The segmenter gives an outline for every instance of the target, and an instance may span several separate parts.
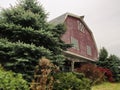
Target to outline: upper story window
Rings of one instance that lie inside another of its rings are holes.
[[[79,45],[78,40],[71,36],[71,44],[73,44],[73,48],[77,49],[78,51],[79,49]]]
[[[80,21],[77,21],[78,25],[78,30],[81,30],[79,31],[84,32],[85,27],[84,26]]]
[[[88,55],[92,55],[91,47],[87,45],[87,53]]]

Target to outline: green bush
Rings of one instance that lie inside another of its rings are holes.
[[[17,74],[10,71],[7,71],[3,70],[0,66],[0,90],[29,90],[29,87],[26,81],[23,79],[21,74]]]
[[[54,85],[53,90],[91,90],[90,81],[87,79],[82,75],[77,73],[68,72],[66,73],[59,73],[55,75],[55,81]]]

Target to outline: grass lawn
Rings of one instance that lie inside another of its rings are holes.
[[[92,87],[92,90],[120,90],[120,83],[113,83],[105,82],[99,85],[96,85]]]

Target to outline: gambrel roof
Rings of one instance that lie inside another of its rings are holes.
[[[66,13],[50,21],[49,23],[57,25],[57,24],[61,24],[64,23],[65,19],[66,21],[67,16],[70,16],[75,17],[81,19],[83,19],[84,16],[78,16],[71,13],[67,13],[69,12]]]
[[[86,27],[87,27],[90,33],[92,33],[88,26],[87,25],[84,21],[84,19],[83,21],[84,16],[80,16],[70,13],[69,14],[68,12],[64,14],[55,18],[56,19],[52,19],[52,20],[48,22],[51,24],[57,25],[58,24],[63,24],[68,16],[74,17],[79,19],[85,26]]]

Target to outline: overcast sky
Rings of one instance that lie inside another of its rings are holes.
[[[102,48],[100,47],[105,47],[108,51],[109,53],[114,54],[120,57],[120,0],[38,0],[43,6],[45,10],[45,11],[49,13],[48,20],[50,20],[64,13],[69,12],[80,16],[84,15],[85,17],[85,21],[92,31],[96,41],[98,49]],[[0,7],[7,8],[5,7],[9,7],[10,4],[14,5],[17,0],[0,0]]]

